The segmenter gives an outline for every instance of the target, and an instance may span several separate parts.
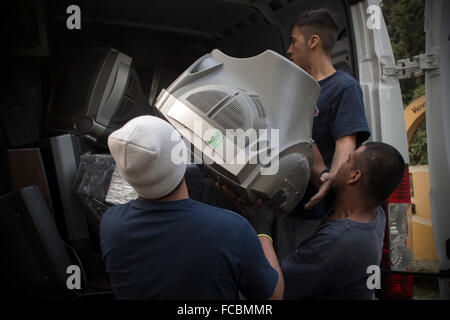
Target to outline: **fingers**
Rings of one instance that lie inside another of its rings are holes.
[[[308,210],[309,210],[318,203],[319,203],[322,198],[319,194],[317,194],[311,198],[304,206],[305,209]]]
[[[225,186],[222,182],[218,181],[216,181],[215,186],[219,188],[220,189]]]
[[[232,202],[235,207],[239,212],[243,213],[244,211],[242,204],[240,201],[240,197],[234,192],[227,187],[227,186],[222,183],[218,181],[215,185],[220,189],[226,198]]]
[[[238,199],[239,198],[238,195],[237,195],[225,185],[222,183],[218,181],[215,185],[228,197],[234,198]]]
[[[307,210],[309,210],[323,199],[324,195],[324,194],[319,191],[319,192],[314,195],[305,205],[304,208]]]
[[[259,198],[252,204],[242,198],[227,186],[218,180],[215,184],[216,187],[220,189],[227,199],[233,202],[233,203],[238,210],[242,212],[247,207],[258,207],[264,204],[272,208],[279,208],[286,200],[286,195],[284,191],[280,190],[269,200],[265,201],[261,198]]]
[[[320,179],[319,179],[321,183],[324,183],[330,179],[331,177],[330,173],[325,173],[321,175]]]
[[[322,200],[328,193],[331,188],[332,182],[331,184],[331,180],[327,180],[326,182],[322,184],[317,193],[305,204],[304,208],[307,210],[311,209],[311,208]]]
[[[223,184],[222,189],[226,195],[237,200],[239,199],[239,196],[237,195],[226,186],[224,185]]]

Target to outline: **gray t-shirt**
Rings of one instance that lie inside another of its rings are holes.
[[[372,265],[380,265],[381,259],[386,218],[383,211],[380,207],[373,221],[366,223],[356,222],[348,219],[334,220],[330,218],[325,218],[321,226],[311,237],[304,241],[296,251],[282,261],[281,266],[285,282],[284,299],[374,299],[374,291],[367,288],[367,279],[373,273],[367,274],[367,268]]]

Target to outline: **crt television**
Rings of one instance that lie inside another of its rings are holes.
[[[84,136],[94,141],[105,144],[108,135],[134,117],[146,114],[154,114],[149,106],[136,72],[132,66],[132,58],[115,49],[95,48],[78,51],[68,59],[60,71],[50,97],[47,118],[47,131],[55,131],[72,133]]]
[[[268,50],[257,56],[248,58],[233,58],[216,49],[197,60],[166,89],[162,90],[155,105],[162,114],[181,134],[190,148],[195,163],[200,163],[249,201],[253,202],[258,198],[270,198],[281,189],[286,193],[286,200],[281,206],[280,214],[291,212],[302,198],[306,189],[312,166],[312,127],[314,110],[320,91],[320,86],[309,74],[284,57],[272,51]]]

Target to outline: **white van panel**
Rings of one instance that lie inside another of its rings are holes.
[[[354,29],[359,73],[359,79],[363,92],[367,119],[372,132],[370,141],[381,141],[392,145],[397,148],[404,158],[405,162],[409,164],[409,157],[405,123],[404,121],[403,106],[399,82],[396,77],[387,77],[383,79],[383,73],[382,66],[388,67],[396,65],[387,29],[381,11],[379,16],[380,22],[379,29],[372,29],[367,26],[367,21],[371,15],[367,13],[367,9],[371,4],[380,7],[380,1],[374,0],[358,2],[351,7],[352,20]]]
[[[426,101],[427,110],[426,115],[428,159],[430,186],[429,198],[436,252],[440,263],[440,270],[450,270],[450,206],[449,202],[450,188],[450,108],[449,103],[450,79],[450,38],[450,1],[435,0],[426,2],[425,22],[426,42],[426,53],[437,53],[439,57],[439,69],[425,71]],[[450,298],[450,279],[441,279],[441,297]]]

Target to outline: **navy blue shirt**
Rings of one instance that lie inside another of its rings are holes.
[[[377,211],[377,215],[373,221],[366,223],[357,222],[347,219],[336,220],[326,217],[320,228],[309,238],[303,242],[295,252],[282,261],[281,267],[285,282],[284,299],[374,299],[374,291],[367,288],[367,281],[371,273],[367,274],[367,268],[372,265],[379,265],[381,261],[385,223],[385,214],[380,207]]]
[[[330,168],[334,154],[336,140],[345,136],[356,134],[357,142],[358,146],[368,139],[370,135],[370,130],[365,115],[362,91],[358,82],[346,72],[338,70],[328,77],[318,82],[321,88],[321,90],[315,110],[313,123],[312,136],[322,156],[326,166]],[[318,204],[310,210],[305,210],[303,207],[317,191],[314,186],[310,182],[302,200],[293,211],[293,216],[304,218],[312,218],[316,219],[322,217],[329,208],[325,208],[323,201]],[[333,202],[333,199],[328,199],[329,202]]]
[[[320,81],[321,92],[317,104],[315,111],[313,124],[312,137],[320,151],[326,165],[330,168],[335,149],[335,141],[342,137],[355,134],[357,135],[357,146],[369,138],[370,132],[365,115],[362,91],[358,82],[346,72],[338,70],[330,76]]]
[[[150,202],[138,199],[126,204],[115,206],[107,210],[102,218],[100,229],[100,241],[106,270],[110,277],[112,286],[118,299],[166,299],[177,300],[206,299],[239,299],[239,289],[247,299],[265,299],[272,296],[279,275],[270,265],[265,256],[261,245],[255,232],[246,219],[234,212],[213,207],[190,199],[167,202]]]

